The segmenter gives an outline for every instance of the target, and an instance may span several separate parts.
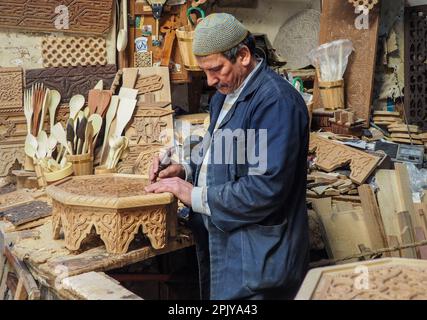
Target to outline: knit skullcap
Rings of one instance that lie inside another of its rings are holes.
[[[193,44],[193,53],[197,56],[206,56],[217,53],[221,53],[231,49],[243,41],[247,36],[249,31],[245,27],[245,26],[232,15],[225,13],[215,13],[208,16],[198,24],[195,30]]]

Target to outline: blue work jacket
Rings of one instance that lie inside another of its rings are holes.
[[[210,104],[211,123],[208,130],[209,134],[198,146],[201,159],[210,145],[211,164],[207,165],[207,198],[211,214],[204,223],[200,213],[191,212],[189,223],[195,237],[201,285],[201,298],[206,299],[268,299],[293,298],[302,282],[307,268],[309,247],[306,201],[306,181],[309,132],[307,108],[300,94],[288,83],[263,63],[256,72],[218,128],[223,130],[250,129],[267,129],[267,150],[260,150],[260,137],[257,132],[254,142],[256,151],[267,153],[266,163],[254,165],[247,154],[244,162],[236,161],[236,156],[224,163],[219,163],[214,158],[221,148],[223,158],[229,155],[232,150],[235,155],[240,138],[234,138],[230,148],[217,143],[221,137],[212,134],[226,96],[217,92],[213,97]],[[192,163],[193,181],[197,181],[201,165]],[[249,174],[250,170],[264,166],[260,174]]]

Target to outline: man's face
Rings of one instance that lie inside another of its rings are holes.
[[[222,53],[214,54],[204,57],[196,57],[198,63],[201,69],[206,73],[207,77],[208,85],[215,87],[221,93],[225,95],[230,94],[240,87],[248,73],[248,65],[250,61],[250,53],[248,58],[244,52],[239,54],[235,63],[233,63],[226,58]]]

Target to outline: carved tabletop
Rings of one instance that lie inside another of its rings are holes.
[[[169,237],[173,237],[176,231],[177,211],[177,201],[171,193],[155,194],[147,194],[143,188],[149,183],[147,178],[143,176],[116,174],[98,176],[84,176],[72,177],[47,187],[47,194],[52,198],[53,210],[52,216],[54,239],[60,239],[61,226],[64,233],[66,247],[70,250],[79,250],[82,243],[94,229],[104,243],[108,253],[125,253],[141,227],[144,234],[149,239],[153,249],[160,249],[165,247]]]
[[[405,259],[393,258],[391,259],[382,259],[348,264],[337,266],[314,269],[309,272],[296,298],[300,300],[312,299],[313,300],[427,300],[427,261],[411,259]]]

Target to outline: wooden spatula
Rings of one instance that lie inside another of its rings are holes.
[[[112,95],[113,94],[112,91],[108,90],[104,90],[100,92],[100,98],[95,112],[98,114],[103,118],[104,118],[105,114],[106,114],[111,101]]]
[[[116,119],[117,117],[117,121],[115,133],[116,136],[120,136],[125,128],[132,117],[137,101],[136,99],[120,98],[120,101],[118,109]]]
[[[88,100],[88,106],[90,111],[90,115],[96,113],[97,107],[100,101],[101,97],[101,90],[94,89],[89,91]]]

